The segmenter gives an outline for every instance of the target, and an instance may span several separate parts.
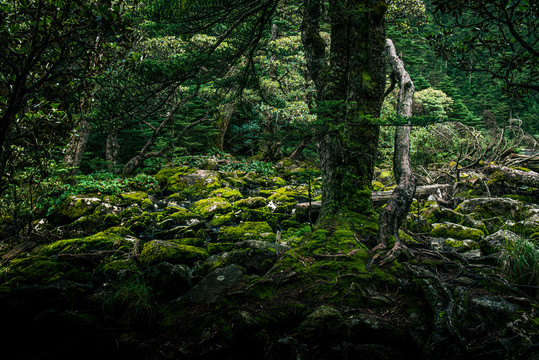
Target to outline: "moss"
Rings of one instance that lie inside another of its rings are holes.
[[[188,245],[192,246],[201,247],[201,248],[206,246],[206,242],[204,239],[197,237],[193,237],[195,238],[188,238],[174,239],[170,240],[170,241],[180,245]]]
[[[256,240],[275,241],[275,235],[270,225],[266,222],[254,222],[248,221],[235,226],[226,226],[221,228],[218,235],[219,241],[233,241],[233,242],[245,240]]]
[[[123,193],[119,195],[122,199],[122,203],[127,204],[140,204],[142,203],[144,199],[148,199],[148,194],[145,192],[139,191],[135,191],[133,192]]]
[[[232,207],[231,203],[225,199],[217,197],[212,197],[214,198],[203,199],[196,202],[192,205],[190,209],[195,213],[199,214],[206,218],[212,218],[214,215],[227,213],[231,211]]]
[[[16,259],[11,261],[7,270],[3,275],[6,285],[35,284],[46,284],[60,280],[67,280],[83,282],[89,280],[90,273],[84,272],[72,265],[64,261],[60,261],[46,257],[35,256]]]
[[[207,259],[208,255],[206,249],[188,245],[180,245],[170,241],[154,240],[152,241],[145,243],[140,255],[140,262],[145,268],[159,263],[165,261],[175,264],[181,264],[192,265],[196,261]]]
[[[222,243],[210,243],[207,245],[207,249],[208,253],[212,255],[215,254],[232,251],[236,247],[236,243],[232,243],[224,242]]]
[[[240,191],[236,189],[226,188],[222,188],[211,191],[209,195],[212,197],[222,197],[228,200],[233,202],[243,198],[243,196]]]
[[[532,204],[536,202],[535,198],[532,196],[520,195],[506,194],[501,197],[503,198],[507,198],[519,201],[525,203],[527,203]]]
[[[230,212],[222,215],[215,215],[211,221],[209,222],[209,226],[214,228],[223,226],[230,225],[237,221],[237,220],[236,216],[234,212]]]
[[[141,202],[141,208],[144,209],[152,209],[154,208],[154,204],[152,202],[148,197]]]
[[[379,191],[384,188],[384,184],[381,183],[381,182],[374,180],[373,180],[371,184],[372,186],[373,191]]]
[[[102,262],[96,269],[96,272],[100,272],[108,277],[113,278],[117,277],[119,272],[128,272],[134,274],[140,274],[141,271],[136,262],[132,259],[116,259],[118,260],[106,261]]]
[[[485,235],[484,232],[478,229],[470,228],[461,225],[449,223],[444,224],[435,224],[432,230],[429,235],[435,237],[450,238],[454,238],[458,240],[462,240],[469,239],[478,241]]]
[[[125,236],[131,234],[131,232],[124,228],[112,228],[105,231],[94,234],[94,235],[82,238],[60,240],[47,245],[40,249],[38,252],[44,255],[69,254],[80,254],[94,251],[113,250],[118,250],[127,251],[131,249],[133,245],[131,242],[123,240]]]
[[[116,226],[120,224],[121,220],[121,219],[118,215],[114,214],[109,214],[105,215],[104,219],[103,219],[107,227],[108,226]]]
[[[265,207],[267,204],[266,198],[262,197],[250,197],[248,198],[239,200],[234,203],[234,208],[239,209],[253,209]]]
[[[97,198],[80,198],[74,195],[67,198],[58,209],[58,213],[59,217],[68,218],[66,219],[73,220],[79,218],[85,215],[91,214],[100,203],[101,205],[101,200]]]
[[[449,238],[450,239],[446,239],[444,243],[445,245],[455,249],[459,252],[464,252],[475,249],[479,249],[480,248],[479,244],[475,241],[471,240],[457,240]]]
[[[158,173],[154,175],[155,179],[163,186],[167,186],[170,182],[170,179],[175,175],[186,175],[193,172],[194,170],[189,168],[186,166],[182,167],[169,167],[161,169]]]
[[[273,213],[267,210],[250,209],[246,209],[241,212],[240,217],[242,221],[264,221],[274,228],[276,228],[280,221],[288,217],[288,215],[281,213]]]

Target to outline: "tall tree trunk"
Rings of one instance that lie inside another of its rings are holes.
[[[320,221],[331,218],[340,212],[351,211],[366,214],[372,212],[372,203],[369,188],[373,177],[375,160],[378,145],[379,127],[370,123],[369,118],[379,118],[386,78],[384,51],[385,37],[384,13],[387,7],[384,1],[357,0],[341,1],[333,0],[329,2],[329,16],[331,28],[331,41],[329,59],[326,59],[325,44],[320,34],[319,23],[321,13],[320,0],[305,0],[302,28],[302,37],[309,73],[317,88],[316,111],[320,127],[318,132],[319,154],[323,182],[322,193],[322,207]]]
[[[64,158],[64,162],[67,167],[71,168],[73,173],[77,172],[82,160],[88,141],[91,129],[91,125],[86,119],[80,120],[80,122],[76,130],[72,135],[70,140],[66,147]]]
[[[403,247],[399,239],[398,233],[399,229],[407,214],[415,193],[417,181],[413,175],[410,164],[410,125],[404,125],[395,127],[395,138],[393,162],[394,173],[398,185],[394,190],[392,195],[382,212],[379,222],[379,236],[378,245],[372,250],[386,249],[388,244],[388,241],[392,236],[395,240],[395,244],[391,250],[381,262],[386,262],[395,258]],[[400,85],[397,107],[397,115],[410,118],[412,115],[412,103],[414,91],[414,86],[407,72],[401,59],[397,56],[395,48],[391,39],[386,39],[386,45],[389,61]]]
[[[107,166],[108,170],[114,173],[118,172],[118,155],[120,147],[118,141],[118,131],[113,131],[108,133],[106,141],[106,148],[105,150],[106,154]]]

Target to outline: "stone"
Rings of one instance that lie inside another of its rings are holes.
[[[227,200],[223,198],[217,197],[212,197],[214,198],[203,199],[196,202],[191,206],[191,211],[197,214],[201,215],[205,218],[210,219],[217,214],[223,214],[227,213],[231,211],[232,207],[231,203]]]
[[[477,229],[466,227],[462,225],[451,223],[444,223],[442,224],[435,224],[429,235],[434,237],[453,238],[458,240],[462,240],[469,239],[478,241],[485,235],[483,231]]]
[[[325,341],[329,339],[335,339],[347,336],[347,327],[346,322],[341,313],[331,306],[322,305],[306,317],[299,327],[299,332],[298,336],[303,339],[308,339],[315,342],[321,339]]]
[[[162,262],[146,269],[143,274],[148,284],[154,289],[156,297],[159,299],[168,300],[174,299],[186,293],[191,287],[191,276],[189,268],[184,265],[174,265],[167,262]]]
[[[475,213],[481,218],[489,218],[498,216],[507,217],[516,217],[521,211],[524,205],[520,202],[512,199],[504,198],[475,198],[466,200],[459,205],[455,210],[466,214]]]
[[[185,294],[178,299],[179,302],[208,303],[207,304],[216,302],[223,296],[243,278],[244,271],[238,266],[233,264],[222,268],[218,268],[208,274]]]
[[[74,220],[79,218],[85,215],[91,214],[97,206],[101,204],[102,200],[98,198],[81,197],[74,195],[67,198],[58,209],[58,213],[59,217],[64,218],[68,220]]]
[[[509,230],[498,230],[498,231],[486,237],[479,242],[480,247],[483,253],[487,255],[498,252],[503,250],[508,242],[515,242],[520,240],[520,236],[513,232]]]
[[[205,249],[188,245],[181,245],[170,241],[156,240],[145,243],[140,255],[140,263],[146,268],[164,261],[174,264],[180,264],[193,265],[196,261],[205,259],[209,256]]]
[[[232,242],[247,240],[264,240],[274,242],[276,237],[272,229],[267,222],[254,222],[249,221],[238,224],[238,226],[226,226],[220,228],[218,237],[219,241]]]

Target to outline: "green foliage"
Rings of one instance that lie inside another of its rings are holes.
[[[525,239],[507,242],[505,246],[505,251],[503,254],[503,270],[510,280],[517,284],[525,286],[530,286],[530,290],[535,291],[534,289],[539,285],[539,248],[532,241]]]
[[[145,284],[142,280],[137,278],[122,282],[116,282],[108,285],[103,294],[103,303],[105,314],[109,319],[126,323],[130,325],[145,327],[153,324],[156,317],[155,305],[151,287]]]
[[[253,172],[260,175],[265,176],[270,176],[275,174],[275,169],[272,163],[258,160],[243,159],[237,162],[231,162],[222,166],[221,169],[223,171],[230,171],[239,170],[245,172]]]

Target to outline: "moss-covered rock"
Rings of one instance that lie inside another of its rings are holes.
[[[207,219],[210,219],[217,214],[224,214],[230,212],[232,209],[232,204],[227,200],[223,198],[217,197],[212,197],[214,198],[203,199],[196,202],[191,206],[190,210],[195,213],[200,215]]]
[[[512,243],[520,241],[520,237],[512,231],[506,230],[500,230],[482,239],[479,243],[482,252],[486,255],[502,251],[505,247],[508,242]]]
[[[519,234],[527,235],[531,235],[539,231],[539,209],[529,209],[524,220],[517,222],[510,227],[510,231],[511,230]]]
[[[218,227],[231,225],[235,223],[238,220],[236,215],[233,211],[225,214],[218,214],[213,217],[208,224],[211,228],[216,228]]]
[[[200,221],[201,220],[201,216],[183,208],[175,208],[175,211],[171,214],[167,216],[163,222],[159,223],[158,226],[163,227],[171,227],[171,225],[178,226],[186,226],[191,225]]]
[[[429,235],[434,237],[447,238],[453,238],[459,240],[463,240],[468,239],[478,241],[485,235],[483,231],[477,229],[466,227],[462,225],[451,223],[444,223],[440,224],[435,224]]]
[[[444,241],[444,243],[446,246],[454,249],[458,252],[466,252],[472,250],[479,249],[480,247],[478,243],[476,241],[467,239],[465,240],[457,240],[450,238],[449,238]]]
[[[74,220],[79,218],[85,215],[91,214],[102,202],[102,200],[98,198],[78,197],[80,196],[71,195],[62,203],[57,212],[57,215],[61,218],[69,220]]]
[[[146,192],[140,191],[132,191],[134,192],[129,192],[120,194],[121,199],[123,204],[140,204],[146,199],[148,199],[148,195]]]
[[[464,200],[455,210],[459,212],[467,214],[474,213],[480,218],[484,219],[498,216],[507,217],[518,217],[523,208],[523,204],[520,202],[512,199],[500,198],[473,198],[475,199]]]
[[[116,280],[117,279],[123,280],[131,276],[136,276],[141,274],[142,272],[135,261],[132,259],[113,259],[110,261],[104,261],[96,268],[95,273],[99,275],[99,274],[103,274],[107,278]]]
[[[272,228],[276,228],[281,220],[285,220],[288,216],[287,214],[279,213],[273,213],[264,208],[265,209],[246,209],[241,212],[240,217],[242,221],[260,221],[267,222]]]
[[[61,280],[68,280],[80,282],[86,282],[90,277],[91,273],[82,271],[81,269],[67,262],[40,256],[32,256],[30,257],[24,257],[15,259],[10,262],[2,277],[4,284],[10,286],[28,284],[47,284]]]
[[[109,250],[128,251],[132,249],[133,245],[132,241],[126,240],[126,236],[133,234],[130,231],[124,228],[112,228],[87,237],[73,239],[59,240],[35,250],[41,254],[50,256],[60,254],[78,254],[99,251]]]
[[[155,240],[145,243],[140,255],[140,262],[145,268],[165,261],[174,264],[182,264],[191,265],[197,261],[206,259],[209,255],[205,249],[193,246],[185,245],[180,245],[174,242],[159,240]]]
[[[266,199],[263,197],[258,197],[260,196],[256,197],[251,197],[239,200],[235,202],[234,203],[234,208],[239,209],[253,209],[265,207],[267,203]]]
[[[243,199],[243,196],[240,191],[236,189],[226,188],[222,188],[211,191],[209,195],[211,197],[222,197],[232,202],[234,202],[238,200]]]
[[[226,242],[234,242],[246,240],[256,240],[275,241],[275,235],[270,225],[266,222],[253,222],[247,221],[235,226],[227,226],[220,228],[218,237],[219,241]]]

